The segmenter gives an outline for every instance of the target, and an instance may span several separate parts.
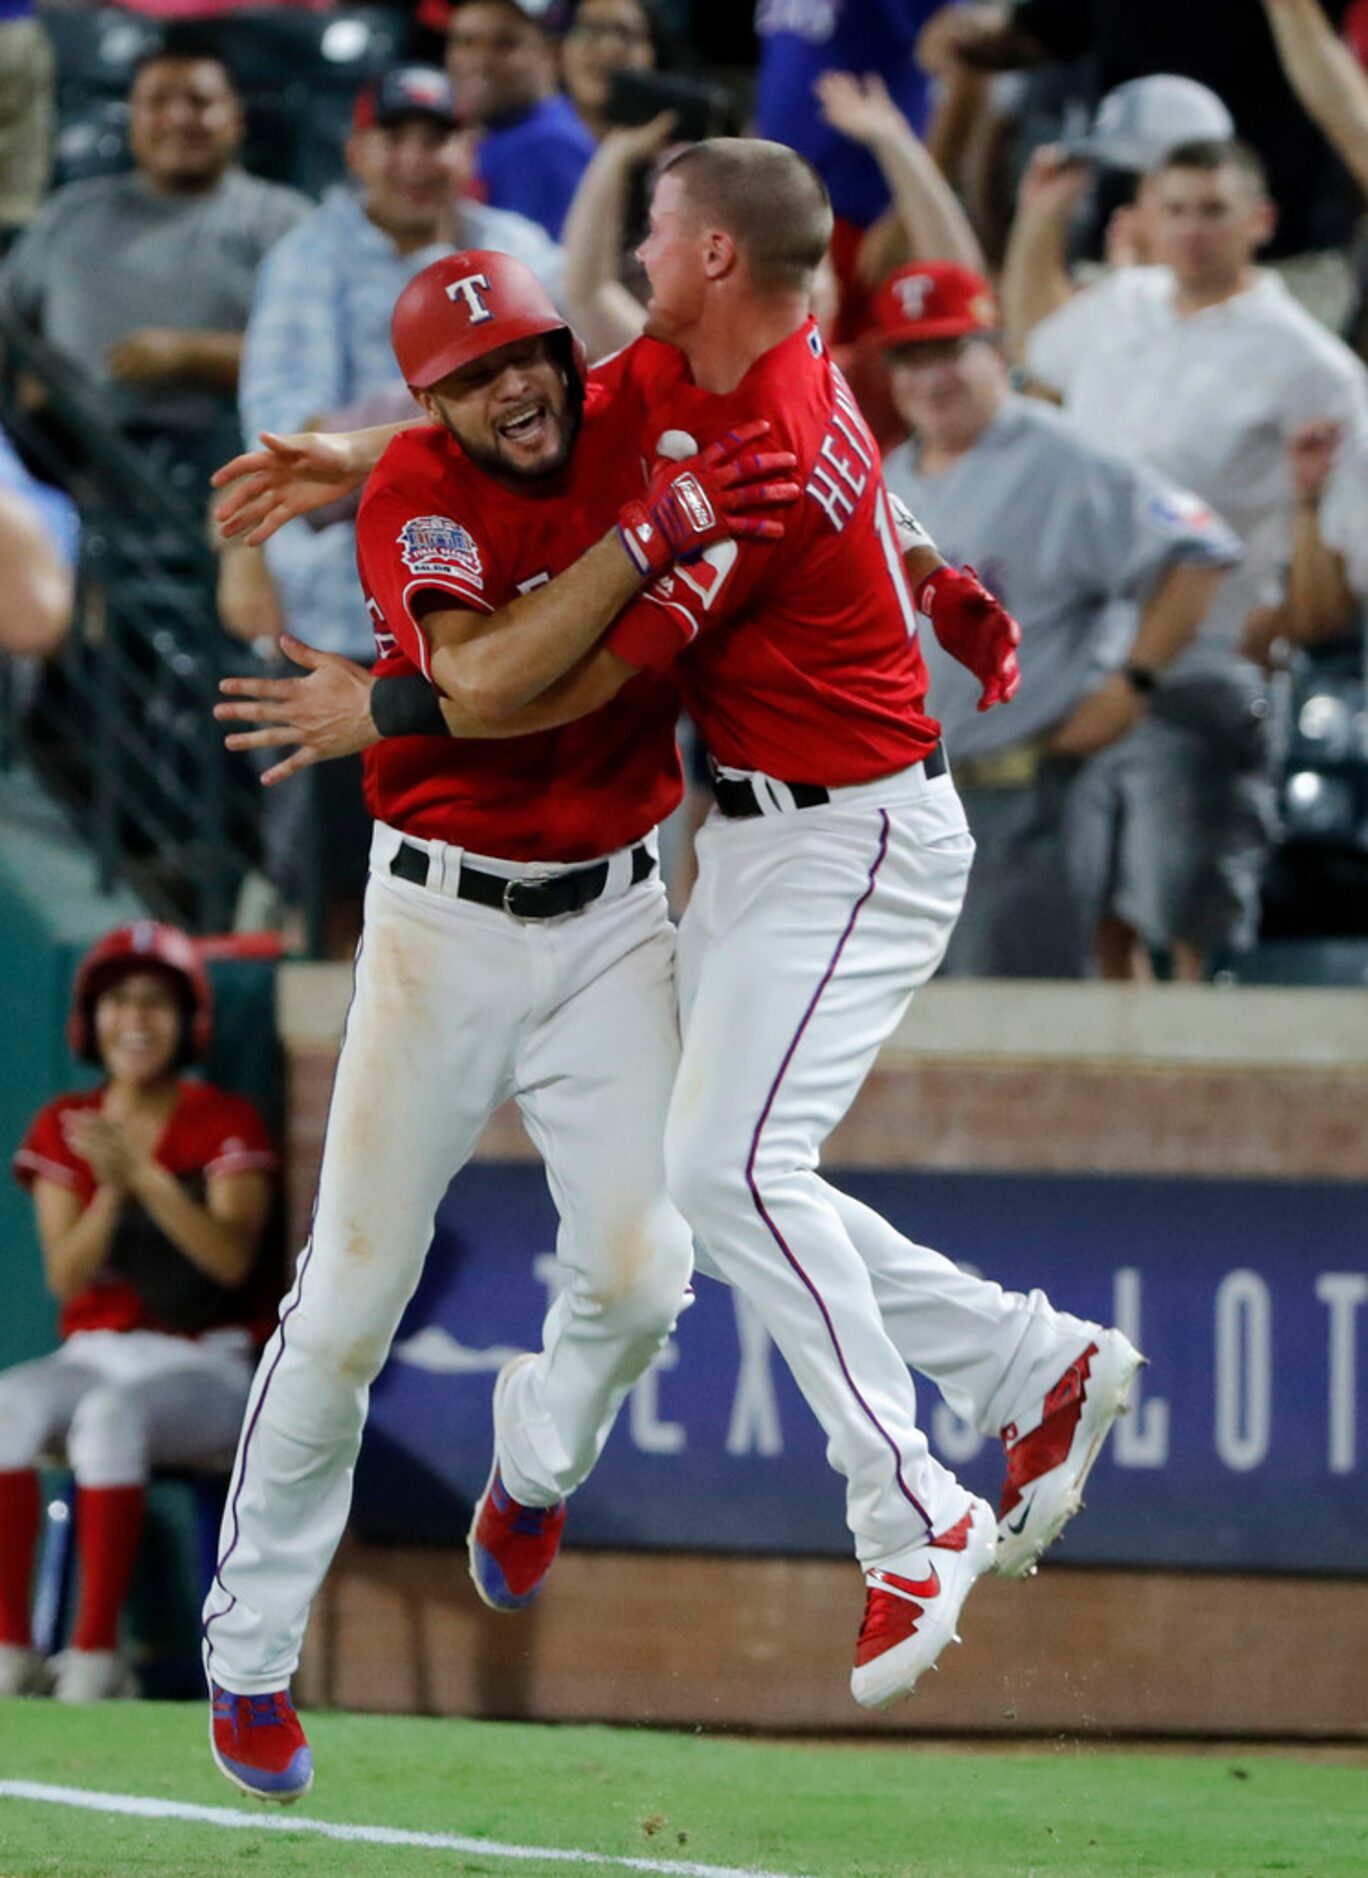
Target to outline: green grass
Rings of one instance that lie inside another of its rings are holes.
[[[1248,1878],[1271,1872],[1306,1878],[1362,1878],[1368,1871],[1368,1769],[1281,1757],[1104,1753],[1067,1748],[1028,1754],[931,1750],[916,1746],[781,1745],[595,1727],[544,1727],[318,1713],[308,1719],[319,1780],[297,1811],[327,1821],[383,1825],[608,1856],[683,1859],[819,1878]],[[236,1874],[465,1874],[472,1878],[558,1878],[597,1867],[418,1848],[336,1844],[296,1832],[225,1830],[209,1824],[120,1818],[0,1797],[0,1878],[124,1878],[125,1874],[228,1878]],[[205,1743],[205,1712],[200,1706],[129,1704],[76,1711],[45,1703],[0,1702],[0,1777],[255,1811],[212,1769]]]

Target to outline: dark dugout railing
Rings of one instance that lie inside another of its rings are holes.
[[[75,618],[66,648],[35,674],[0,664],[0,763],[24,757],[66,808],[95,855],[102,886],[125,880],[161,915],[202,933],[230,927],[240,883],[256,857],[260,789],[248,764],[227,754],[211,715],[220,677],[243,666],[244,652],[224,636],[215,607],[216,566],[197,477],[183,490],[164,466],[109,425],[73,373],[0,305],[0,422],[37,472],[72,495],[81,515]],[[28,389],[35,384],[42,389],[38,407]]]

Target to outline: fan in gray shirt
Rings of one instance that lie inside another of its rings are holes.
[[[242,110],[228,73],[218,60],[174,47],[151,54],[136,70],[130,92],[129,135],[134,171],[72,184],[54,193],[9,255],[0,274],[0,290],[19,317],[94,389],[100,408],[125,429],[175,438],[174,455],[209,449],[199,439],[233,418],[241,344],[258,267],[268,248],[312,208],[306,196],[247,175],[233,165],[242,137]]]
[[[889,456],[885,477],[953,564],[971,563],[1022,626],[1020,691],[1009,705],[978,715],[975,688],[925,635],[931,707],[940,720],[978,851],[964,912],[952,943],[947,970],[984,975],[1077,976],[1087,969],[1091,920],[1106,884],[1087,880],[1068,852],[1068,802],[1074,780],[1089,756],[1127,736],[1145,716],[1156,676],[1196,631],[1223,571],[1241,558],[1238,539],[1209,508],[1134,464],[1089,444],[1056,410],[1010,393],[1006,364],[994,338],[997,313],[987,282],[956,263],[920,263],[901,270],[884,287],[876,308],[896,405],[915,437]]]

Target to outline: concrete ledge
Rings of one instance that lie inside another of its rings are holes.
[[[1000,1061],[1082,1061],[1135,1066],[1301,1068],[1368,1068],[1368,998],[1362,991],[1337,989],[1014,982],[996,981],[936,981],[918,995],[880,1060],[968,1058]],[[279,971],[279,1013],[281,1032],[291,1044],[318,1045],[338,1042],[350,994],[351,966],[292,964]]]
[[[516,1617],[491,1613],[474,1597],[463,1551],[370,1548],[348,1539],[316,1605],[297,1689],[305,1704],[450,1715],[855,1733],[868,1736],[970,1732],[1009,1738],[1046,1735],[1368,1739],[1368,1601],[1359,1582],[1047,1568],[1025,1584],[989,1579],[976,1588],[961,1620],[965,1645],[951,1650],[911,1703],[878,1715],[860,1710],[847,1693],[863,1592],[857,1569],[847,1562],[566,1552],[538,1605]]]

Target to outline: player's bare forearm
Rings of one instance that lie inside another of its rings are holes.
[[[635,668],[605,646],[592,650],[576,667],[554,682],[535,701],[495,721],[479,718],[465,706],[446,696],[441,699],[442,714],[451,737],[476,740],[505,739],[562,727],[592,713],[607,703],[636,672]]]
[[[1201,623],[1209,611],[1225,572],[1222,568],[1180,564],[1172,566],[1144,606],[1127,662],[1153,672],[1161,672],[1194,637]]]
[[[435,685],[475,723],[489,727],[508,722],[577,665],[646,581],[625,552],[615,528],[561,575],[485,616],[462,609],[429,614],[424,622],[432,646],[431,673]]]

